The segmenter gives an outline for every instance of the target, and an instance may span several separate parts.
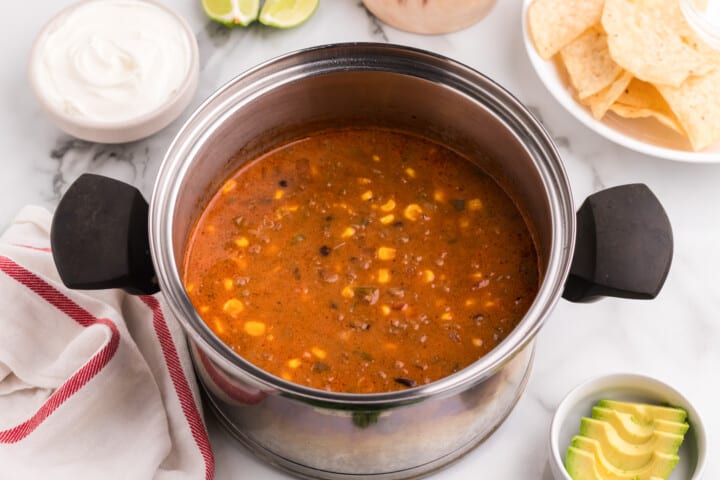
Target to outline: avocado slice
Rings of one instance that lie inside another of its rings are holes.
[[[592,418],[610,423],[621,438],[630,443],[637,444],[645,443],[649,441],[654,431],[662,432],[684,436],[689,428],[687,423],[672,422],[667,420],[655,419],[648,423],[642,423],[638,418],[631,414],[605,408],[601,407],[593,407],[592,412]]]
[[[634,444],[622,438],[609,422],[584,417],[581,421],[580,435],[598,441],[604,455],[611,464],[622,470],[629,470],[641,468],[651,460],[654,452],[673,455],[677,453],[685,437],[681,435],[655,431],[650,435],[649,440],[643,443]]]
[[[639,403],[625,402],[609,400],[605,399],[598,402],[596,406],[634,415],[642,423],[651,423],[652,420],[657,419],[681,423],[685,422],[687,418],[687,412],[683,409],[675,407],[666,407]]]
[[[653,477],[667,478],[670,474],[679,460],[678,455],[671,455],[654,452],[650,461],[643,468],[628,470],[622,470],[611,465],[603,455],[599,441],[580,436],[576,436],[568,448],[565,463],[566,468],[573,480],[649,480]]]

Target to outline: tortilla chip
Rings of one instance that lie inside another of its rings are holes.
[[[576,38],[588,28],[599,23],[602,15],[602,11],[605,0],[585,0],[579,1],[557,0],[535,0],[528,9],[528,25],[530,35],[540,56],[547,60],[553,56]]]
[[[579,37],[561,50],[560,54],[571,81],[576,90],[578,98],[582,99],[598,92],[611,84],[622,72],[622,68],[615,63],[610,56],[607,44],[607,36],[601,28],[592,27]]]
[[[706,75],[689,77],[680,87],[657,85],[658,90],[670,107],[687,133],[694,150],[698,151],[712,145],[720,140],[720,69],[717,69]]]
[[[705,50],[705,45],[693,34],[682,13],[678,0],[606,0],[602,18],[602,25],[607,33],[610,54],[615,62],[641,80],[655,84],[678,86],[690,75],[701,75],[715,68],[708,58],[709,52]],[[692,41],[686,42],[689,37]]]
[[[630,83],[622,94],[610,108],[611,111],[625,118],[644,118],[651,117],[655,118],[664,125],[674,130],[684,136],[688,136],[665,100],[653,85],[635,78]]]
[[[610,106],[609,110],[624,118],[654,118],[667,127],[673,130],[684,137],[688,137],[680,124],[674,116],[668,116],[663,113],[651,109],[636,107],[616,103]]]
[[[631,73],[624,71],[611,85],[595,94],[580,101],[589,107],[593,115],[597,119],[601,119],[607,112],[610,107],[623,93],[634,77]]]

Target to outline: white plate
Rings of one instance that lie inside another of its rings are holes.
[[[527,25],[527,10],[532,0],[524,0],[522,18],[524,44],[532,65],[545,86],[558,102],[578,120],[597,133],[614,142],[636,151],[653,156],[672,160],[699,163],[711,163],[720,162],[720,142],[699,152],[691,151],[688,140],[653,119],[625,119],[610,112],[601,120],[596,120],[588,110],[574,99],[571,92],[560,76],[553,61],[546,61],[539,56],[529,36]]]

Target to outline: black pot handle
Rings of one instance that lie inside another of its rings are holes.
[[[120,288],[132,294],[150,294],[158,292],[159,288],[150,253],[148,231],[148,205],[138,190],[132,186],[116,180],[93,174],[83,174],[72,184],[59,203],[53,218],[50,236],[52,252],[56,267],[63,282],[68,288],[89,290],[113,288]]]
[[[594,194],[587,198],[577,213],[577,227],[576,244],[569,277],[566,282],[563,297],[571,302],[590,302],[605,296],[635,299],[651,299],[656,297],[663,286],[671,265],[673,252],[673,237],[670,222],[661,204],[645,184],[631,184],[611,188]]]

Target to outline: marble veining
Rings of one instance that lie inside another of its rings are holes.
[[[385,31],[384,25],[370,10],[366,8],[364,4],[361,1],[358,5],[364,10],[372,26],[372,35],[385,42],[389,42],[389,39]]]
[[[537,337],[535,359],[527,390],[510,416],[492,437],[457,463],[430,478],[449,480],[488,478],[495,480],[552,480],[546,464],[548,430],[554,409],[567,391],[588,378],[618,372],[647,374],[667,382],[693,400],[705,421],[712,447],[705,479],[720,479],[720,458],[717,454],[720,417],[717,400],[720,396],[720,237],[720,165],[691,165],[652,158],[614,145],[578,123],[547,93],[531,67],[522,46],[519,1],[500,1],[482,22],[463,31],[443,36],[419,36],[387,27],[366,10],[359,0],[323,0],[314,18],[296,29],[276,30],[257,24],[245,29],[229,29],[206,20],[198,0],[165,0],[186,18],[197,35],[202,72],[198,91],[189,109],[179,119],[151,138],[129,144],[103,145],[76,140],[59,131],[41,111],[31,93],[26,76],[27,60],[34,36],[48,18],[73,0],[46,0],[41,7],[29,8],[21,2],[3,2],[0,6],[2,68],[0,72],[0,138],[4,153],[0,161],[0,228],[5,228],[22,205],[33,203],[53,209],[63,192],[83,171],[107,175],[136,185],[148,199],[165,150],[189,113],[222,84],[251,67],[279,55],[309,46],[348,41],[390,42],[430,50],[460,61],[497,81],[528,106],[550,132],[563,159],[577,206],[592,192],[623,183],[645,182],[663,202],[674,228],[676,256],[664,290],[655,301],[639,302],[606,299],[591,305],[575,305],[561,300]],[[208,422],[217,462],[217,479],[283,480],[290,477],[262,463],[233,441],[210,417]]]

